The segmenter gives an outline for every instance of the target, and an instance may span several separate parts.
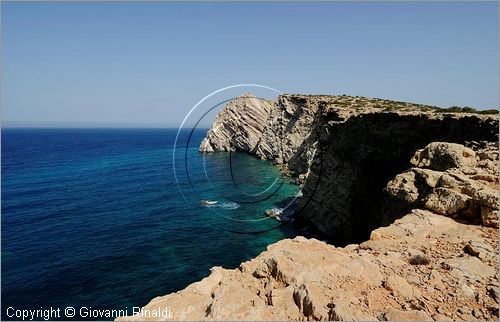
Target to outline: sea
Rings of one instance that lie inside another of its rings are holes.
[[[99,310],[126,310],[131,313],[134,307],[143,306],[155,297],[178,291],[210,274],[210,267],[237,268],[240,263],[256,256],[272,243],[308,233],[291,216],[300,188],[291,183],[270,163],[245,154],[224,152],[203,154],[197,151],[206,129],[178,133],[177,129],[41,129],[13,128],[1,130],[1,284],[2,320],[18,319],[6,315],[8,308],[16,309],[79,308],[84,307]],[[282,213],[281,221],[265,215],[268,209],[279,209]]]

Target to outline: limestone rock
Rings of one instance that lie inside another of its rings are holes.
[[[385,319],[388,321],[415,321],[413,320],[421,321],[425,321],[432,320],[431,318],[425,311],[415,310],[404,311],[396,309],[389,309],[385,315]]]
[[[474,317],[486,320],[497,319],[495,313],[498,308],[498,234],[496,229],[478,225],[468,225],[426,210],[414,210],[389,226],[376,229],[369,240],[361,244],[338,248],[320,241],[301,237],[286,239],[274,244],[254,259],[244,263],[237,269],[214,268],[208,277],[176,293],[156,298],[146,305],[142,310],[154,310],[168,307],[172,313],[171,320],[376,320],[380,318],[396,320],[465,319]],[[408,263],[409,257],[424,254],[431,264],[416,268]],[[491,256],[481,258],[463,253],[466,244],[482,252],[492,252]],[[118,320],[142,320],[141,316],[130,316]],[[458,312],[456,308],[476,308],[475,315],[471,310]]]
[[[468,208],[469,202],[471,198],[459,192],[446,188],[438,187],[429,195],[425,201],[425,208],[436,212],[443,215],[450,215],[457,214],[467,208]]]
[[[435,107],[403,102],[396,102],[374,98],[343,96],[282,94],[267,109],[267,101],[255,114],[260,122],[248,121],[249,125],[239,122],[233,104],[229,104],[219,115],[201,146],[200,151],[227,151],[231,149],[249,153],[279,165],[284,174],[291,176],[295,182],[303,184],[302,195],[296,216],[310,224],[326,236],[352,243],[365,240],[373,229],[388,224],[406,212],[410,203],[422,204],[421,187],[433,187],[437,180],[435,170],[440,173],[451,167],[459,166],[468,174],[482,175],[495,170],[498,148],[484,143],[498,141],[498,116],[469,113],[440,113]],[[398,211],[384,211],[386,201],[383,189],[391,178],[395,179],[393,185],[407,185],[409,189],[396,189],[406,200]],[[424,167],[396,178],[405,168],[411,157],[418,149],[422,149],[415,156],[415,162]],[[485,221],[495,224],[495,213],[484,208]]]
[[[479,319],[492,320],[498,318],[498,230],[498,200],[498,115],[439,113],[429,106],[358,97],[290,95],[286,94],[271,102],[246,95],[232,102],[220,112],[199,150],[204,152],[236,150],[253,154],[280,165],[282,170],[303,184],[303,211],[296,214],[328,236],[351,242],[356,238],[367,241],[341,248],[313,239],[299,237],[278,242],[256,257],[234,269],[215,268],[208,277],[178,292],[153,299],[143,310],[170,308],[173,320],[302,320],[449,319]],[[412,265],[414,257],[426,258],[425,265]],[[142,320],[141,315],[122,319]]]
[[[472,166],[476,166],[476,155],[474,151],[459,144],[444,142],[432,142],[423,149],[416,152],[410,163],[417,167],[428,167],[434,170],[444,171],[450,168],[455,168],[459,167]]]
[[[415,172],[411,171],[406,172],[398,175],[392,180],[387,184],[387,191],[392,195],[401,200],[403,200],[407,203],[412,204],[418,201],[419,195],[418,189],[415,185],[416,182],[415,177]]]
[[[231,151],[253,152],[262,135],[267,119],[271,110],[272,101],[257,98],[251,94],[246,94],[232,100],[226,107],[217,114],[215,121],[200,145],[199,152]]]
[[[412,298],[413,296],[413,289],[403,277],[396,275],[390,275],[384,282],[384,287],[389,291],[396,293],[396,294],[405,298]]]
[[[423,208],[431,210],[439,214],[493,227],[498,227],[498,169],[482,168],[478,166],[473,167],[474,162],[469,157],[477,155],[474,151],[457,144],[450,145],[442,143],[437,144],[431,143],[423,149],[416,152],[411,162],[425,166],[440,164],[448,165],[440,167],[445,171],[439,171],[417,168],[412,168],[397,176],[387,184],[386,191],[394,199],[404,204],[409,208]],[[481,160],[482,157],[496,158],[495,148],[490,146],[486,152],[479,150],[477,160]],[[416,160],[424,160],[424,162],[414,162]]]

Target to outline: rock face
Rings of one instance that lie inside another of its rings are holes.
[[[176,293],[155,298],[143,308],[143,312],[169,309],[173,320],[499,320],[498,176],[498,115],[442,113],[434,107],[362,97],[282,95],[273,103],[246,94],[230,103],[219,114],[200,147],[200,152],[241,151],[272,161],[303,186],[303,196],[295,215],[346,247],[336,247],[315,239],[296,238],[283,240],[268,247],[267,251],[234,269],[213,268],[209,276]],[[121,318],[125,320],[147,320],[147,314]]]
[[[397,176],[387,184],[387,190],[392,199],[388,204],[387,212],[393,211],[401,206],[408,208],[423,208],[467,222],[498,228],[498,165],[498,143],[485,143],[477,152],[461,145],[442,142],[435,142],[416,152],[411,161],[414,167]]]
[[[275,102],[261,101],[261,105],[269,106],[269,114],[261,113],[260,121],[265,119],[265,124],[249,126],[249,131],[242,131],[248,126],[236,116],[235,107],[229,105],[220,113],[200,147],[200,151],[228,151],[233,145],[236,149],[274,162],[286,173],[303,185],[303,197],[295,216],[305,221],[338,244],[366,240],[373,229],[390,223],[404,213],[392,212],[390,217],[383,209],[387,195],[384,189],[389,180],[410,167],[409,160],[416,150],[422,149],[432,141],[465,144],[470,147],[477,141],[498,142],[498,116],[466,113],[443,113],[431,106],[360,97],[289,95],[280,95]],[[427,151],[431,156],[421,155],[417,156],[422,167],[441,168],[457,162],[456,155],[447,160],[436,160],[436,165],[425,165],[426,159],[433,158],[433,153],[439,153],[439,145]],[[243,102],[250,101],[256,106],[258,99],[243,96],[241,105],[251,105]],[[253,139],[248,141],[250,131]],[[220,128],[224,128],[224,134],[220,133]]]
[[[367,241],[338,248],[321,241],[301,237],[283,240],[270,246],[256,258],[242,264],[236,269],[213,268],[210,276],[176,293],[156,298],[143,308],[144,313],[168,308],[171,312],[169,319],[178,320],[498,320],[499,315],[498,179],[498,144],[484,142],[473,145],[473,149],[457,144],[441,142],[432,142],[409,157],[413,167],[394,177],[386,185],[387,194],[391,197],[383,209],[398,211],[404,206],[410,211],[386,227],[375,229]],[[135,315],[121,320],[145,320],[145,316]]]
[[[254,153],[263,131],[271,110],[272,102],[267,100],[259,99],[248,93],[233,100],[217,115],[216,119],[206,137],[199,146],[199,152],[229,151],[240,151]]]

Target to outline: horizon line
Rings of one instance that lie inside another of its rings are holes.
[[[178,130],[180,127],[173,127],[165,126],[167,127],[155,126],[35,126],[37,125],[31,126],[7,126],[1,125],[0,129],[4,130],[5,129],[169,129]],[[197,127],[196,130],[206,130],[211,127]],[[181,130],[192,130],[187,127]]]

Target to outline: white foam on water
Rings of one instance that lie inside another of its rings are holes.
[[[237,209],[241,207],[237,202],[225,202],[218,205],[222,208],[227,209]]]
[[[237,209],[241,207],[241,205],[236,202],[222,202],[224,203],[219,203],[211,205],[202,205],[208,208],[221,208],[231,210]]]

